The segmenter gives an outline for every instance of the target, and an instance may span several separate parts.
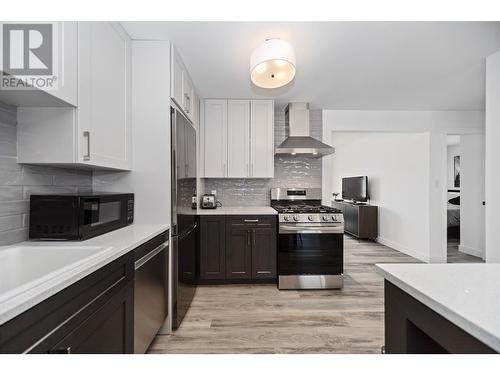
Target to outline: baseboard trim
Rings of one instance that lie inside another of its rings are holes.
[[[458,249],[458,251],[466,254],[484,259],[484,251],[483,251],[473,248],[463,245],[459,244]]]
[[[424,262],[429,263],[430,260],[428,255],[422,253],[410,248],[390,240],[380,237],[376,238],[376,242],[405,254],[413,257]],[[439,260],[438,260],[434,262],[439,262]]]

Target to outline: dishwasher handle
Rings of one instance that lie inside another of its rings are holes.
[[[169,245],[169,241],[166,241],[136,261],[135,262],[135,270],[139,269],[141,267],[146,263],[153,258],[162,251]]]

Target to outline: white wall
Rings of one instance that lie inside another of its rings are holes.
[[[147,223],[170,224],[171,219],[170,192],[171,181],[170,142],[170,43],[163,41],[132,41],[132,98],[133,166],[131,172],[94,172],[93,189],[101,191],[122,191],[135,193],[135,215],[134,222],[140,224]]]
[[[455,187],[454,184],[454,157],[460,155],[460,147],[459,143],[454,145],[448,145],[447,148],[447,190],[460,190],[460,188]]]
[[[484,258],[485,238],[485,211],[482,203],[485,199],[485,138],[483,134],[471,134],[461,136],[461,166],[460,221],[460,240],[459,251],[472,255]]]
[[[486,182],[485,186],[486,206],[485,210],[486,220],[486,243],[485,256],[486,262],[500,262],[500,231],[499,229],[500,221],[500,132],[500,51],[486,58],[486,143],[485,166]]]
[[[428,139],[428,146],[422,149],[420,156],[428,164],[424,171],[420,170],[420,179],[427,182],[426,190],[421,193],[422,210],[427,211],[425,219],[414,225],[413,229],[424,235],[425,240],[411,243],[406,242],[397,248],[398,241],[393,240],[396,249],[405,252],[416,254],[424,261],[437,262],[446,262],[446,189],[447,185],[446,134],[479,134],[484,133],[484,112],[480,111],[353,111],[323,110],[323,141],[331,145],[334,132],[356,132],[395,133],[427,133]],[[336,154],[323,159],[323,200],[326,205],[330,202],[332,190],[331,182],[334,172],[331,163]],[[406,211],[405,204],[397,206],[398,213],[393,215],[393,219],[379,224],[381,232],[388,233],[382,225],[394,226],[398,217],[403,217]],[[373,158],[376,154],[369,154],[364,151],[365,159]],[[377,153],[388,153],[390,149],[379,149]],[[382,213],[384,204],[380,203]]]
[[[378,242],[397,249],[423,260],[428,261],[428,254],[424,254],[428,241],[428,229],[420,223],[427,222],[429,213],[426,203],[428,199],[428,160],[429,138],[428,133],[385,133],[363,132],[333,132],[330,144],[335,147],[335,154],[324,158],[324,162],[329,162],[330,173],[322,179],[328,183],[329,190],[341,192],[341,177],[361,175],[367,175],[369,179],[369,193],[371,200],[371,204],[379,206],[379,233]]]

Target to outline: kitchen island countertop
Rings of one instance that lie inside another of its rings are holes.
[[[500,353],[500,264],[472,264],[376,264],[377,270],[390,282],[454,324],[496,351]]]

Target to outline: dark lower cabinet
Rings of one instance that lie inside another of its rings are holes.
[[[276,277],[277,273],[277,259],[276,244],[277,238],[276,229],[258,228],[253,230],[252,255],[252,279],[267,279]]]
[[[481,354],[496,353],[494,350],[413,297],[389,281],[385,280],[385,291],[384,295],[385,305],[385,353],[390,354]]]
[[[332,207],[342,210],[344,217],[344,228],[345,232],[358,238],[363,239],[376,239],[378,235],[378,206],[355,204],[342,201],[337,201],[332,203]]]
[[[276,242],[276,216],[259,216],[255,215],[245,216],[201,215],[200,220],[200,230],[199,265],[200,283],[223,282],[221,283],[270,281],[276,278],[277,273],[276,268],[277,261]]]
[[[252,247],[251,240],[252,238],[250,230],[243,227],[235,226],[228,222],[226,230],[226,279],[250,279],[252,276]]]
[[[134,343],[134,255],[132,251],[89,275],[0,326],[0,353],[125,353],[133,353]]]
[[[48,353],[79,354],[105,353],[110,354],[131,353],[130,343],[133,339],[131,330],[128,327],[133,316],[133,302],[134,294],[133,283],[129,283],[129,285],[110,298],[100,309],[90,316],[80,325],[50,349]]]
[[[199,258],[199,278],[203,280],[224,280],[226,277],[226,268],[225,263],[226,259],[225,228],[225,216],[221,215],[201,215],[199,219],[200,225],[200,229],[199,233],[200,239]]]

